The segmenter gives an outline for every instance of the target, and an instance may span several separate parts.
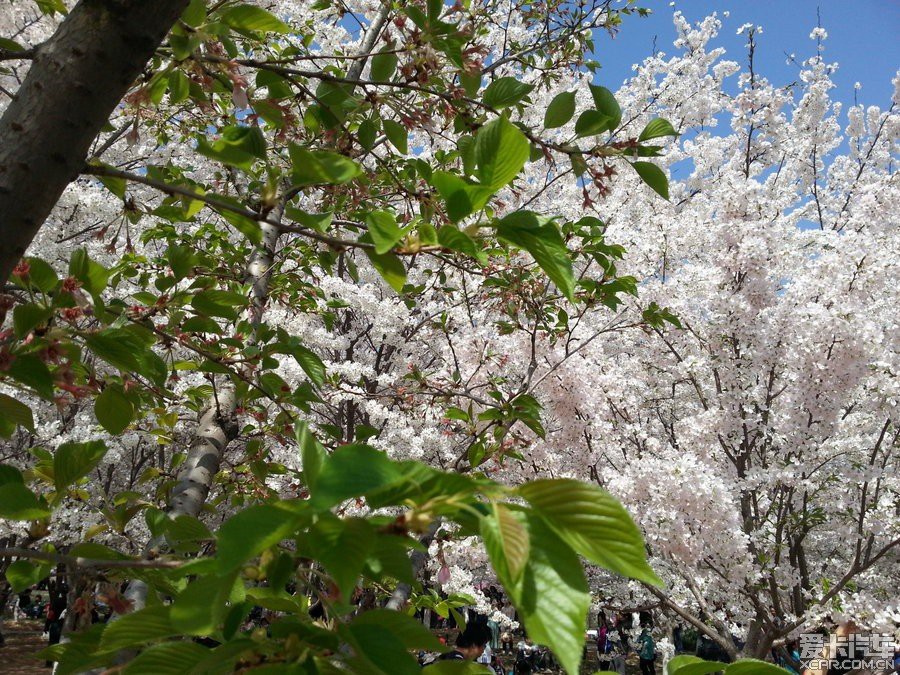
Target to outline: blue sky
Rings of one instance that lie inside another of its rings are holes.
[[[595,79],[614,89],[631,74],[630,66],[652,53],[654,36],[659,50],[674,54],[675,31],[671,20],[672,12],[678,8],[692,23],[713,12],[731,11],[716,43],[726,48],[731,59],[746,63],[745,36],[736,36],[736,29],[746,22],[763,26],[763,34],[759,36],[756,54],[757,71],[779,86],[795,80],[797,66],[786,64],[786,54],[794,53],[800,61],[815,53],[815,43],[807,37],[817,22],[817,8],[829,37],[825,43],[825,58],[829,63],[838,62],[841,66],[833,78],[838,88],[831,93],[834,99],[851,103],[853,99],[855,82],[861,82],[860,102],[888,107],[893,89],[890,81],[900,66],[900,0],[679,0],[672,8],[667,0],[639,0],[637,4],[654,10],[650,18],[627,17],[618,36],[613,41],[606,36],[598,36],[596,58],[602,66]]]

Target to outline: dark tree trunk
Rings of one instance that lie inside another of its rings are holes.
[[[108,118],[187,5],[189,0],[81,0],[63,22],[51,39],[37,48],[28,75],[0,120],[0,281],[5,282],[68,184],[78,176],[91,144]]]

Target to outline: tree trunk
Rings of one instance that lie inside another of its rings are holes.
[[[0,281],[6,280],[69,183],[77,177],[83,165],[91,143],[187,5],[187,0],[81,0],[63,22],[50,40],[37,47],[33,62],[24,81],[0,121]]]

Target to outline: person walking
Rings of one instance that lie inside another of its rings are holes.
[[[651,634],[648,626],[645,625],[638,639],[638,653],[640,665],[640,670],[642,675],[655,675],[655,668],[656,646]]]

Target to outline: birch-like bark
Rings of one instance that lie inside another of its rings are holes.
[[[233,385],[227,382],[206,405],[200,417],[198,428],[184,464],[171,493],[167,513],[170,518],[186,515],[197,517],[211,490],[213,481],[220,468],[222,456],[228,444],[236,438],[239,429],[235,416],[237,401]],[[261,323],[269,295],[269,284],[281,229],[270,222],[260,222],[262,241],[247,263],[245,281],[251,285],[251,301],[245,316],[254,328],[254,335]],[[391,3],[385,2],[367,30],[361,46],[360,55],[369,54],[388,19]],[[132,581],[125,593],[134,611],[145,606],[148,588],[144,582]],[[267,220],[281,223],[286,205],[282,199]],[[368,59],[360,57],[351,68],[351,73],[356,72],[354,79],[358,78]],[[158,538],[148,543],[147,552],[160,548],[165,543]]]

